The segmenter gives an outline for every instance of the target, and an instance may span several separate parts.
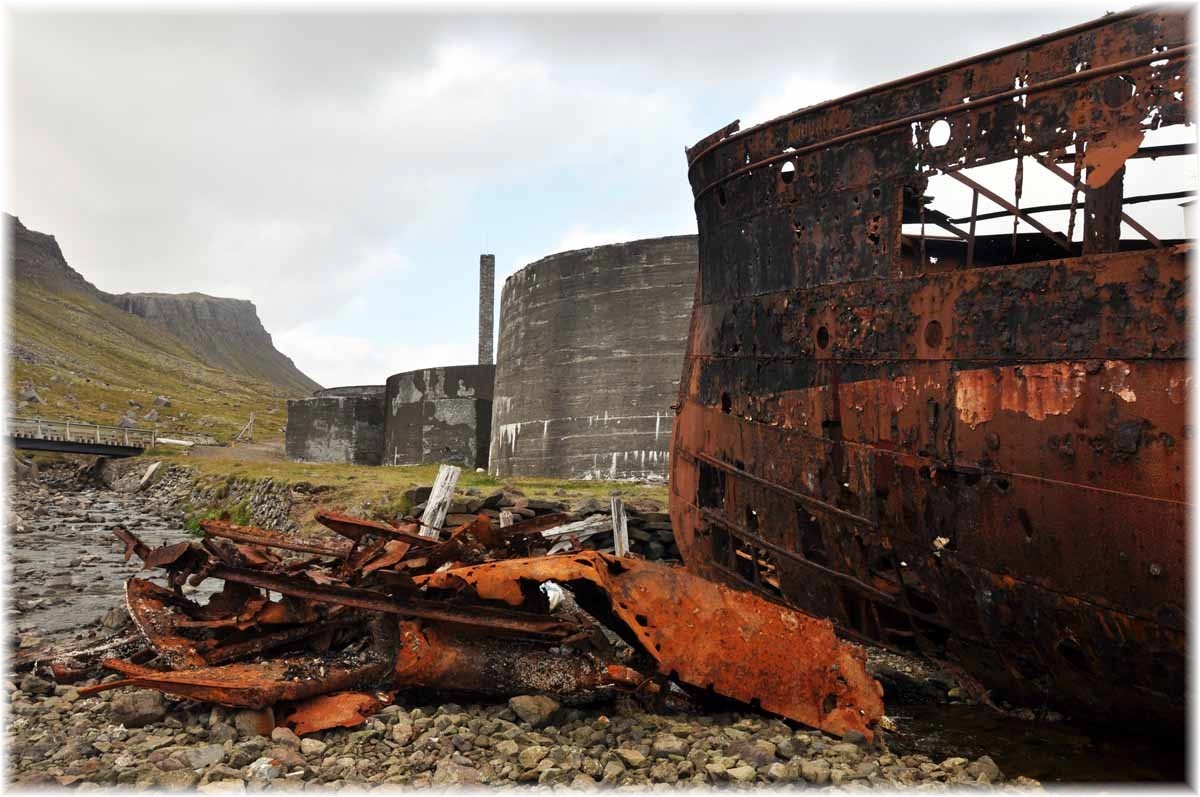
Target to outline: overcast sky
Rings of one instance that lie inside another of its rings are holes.
[[[106,291],[191,291],[251,299],[280,349],[322,385],[381,383],[390,372],[475,361],[477,265],[481,250],[497,254],[497,309],[502,278],[537,258],[567,248],[696,231],[682,148],[738,117],[744,126],[802,106],[1102,15],[1104,3],[1036,6],[959,16],[944,7],[930,13],[861,10],[846,16],[820,15],[810,8],[791,16],[459,16],[292,14],[18,14],[10,20],[10,182],[6,208],[34,229],[55,234],[72,266]]]

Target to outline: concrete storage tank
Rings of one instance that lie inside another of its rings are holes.
[[[495,365],[481,364],[424,369],[399,373],[388,378],[386,386],[385,425],[383,465],[446,463],[473,468],[486,466],[490,432]]]
[[[651,480],[666,478],[673,418],[693,299],[698,259],[696,235],[634,241],[554,254],[532,263],[506,280],[502,297],[489,470],[494,476],[539,475],[558,478]]]
[[[384,431],[384,385],[329,388],[316,391],[312,397],[287,401],[288,416],[285,437],[285,454],[288,459],[312,462],[332,462],[365,465],[379,465]]]

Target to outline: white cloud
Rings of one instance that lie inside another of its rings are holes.
[[[815,71],[803,74],[794,74],[767,92],[759,94],[749,110],[739,115],[742,130],[798,109],[843,96],[854,90],[848,83],[831,74],[822,75]]]
[[[304,324],[274,337],[277,347],[289,353],[298,368],[326,387],[369,384],[381,384],[393,373],[435,367],[474,363],[478,354],[474,346],[457,343],[409,344],[386,343],[374,338],[329,334],[316,324]]]

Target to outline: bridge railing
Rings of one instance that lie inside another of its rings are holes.
[[[94,443],[104,445],[149,448],[155,444],[156,432],[152,429],[128,428],[91,424],[75,421],[61,421],[36,418],[10,417],[6,418],[7,435],[16,438],[35,439],[82,443]]]

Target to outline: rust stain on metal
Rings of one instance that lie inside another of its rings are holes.
[[[1167,201],[1190,192],[1128,197],[1125,168],[1145,157],[1195,160],[1193,148],[1141,145],[1189,119],[1190,10],[1147,9],[1118,14],[800,110],[742,132],[732,124],[688,149],[688,167],[700,237],[700,269],[672,445],[671,511],[677,542],[690,570],[832,621],[840,633],[958,665],[1004,701],[1057,706],[1076,716],[1147,718],[1179,726],[1185,706],[1187,382],[1188,257],[1193,244],[1133,220],[1145,201]],[[1064,192],[1060,203],[1026,207],[1022,197],[1030,170],[1050,171]],[[984,167],[1007,163],[1015,180],[1005,187]],[[984,234],[986,220],[1010,219],[1004,232]]]
[[[840,735],[855,729],[870,738],[883,711],[881,688],[864,671],[862,653],[837,641],[831,623],[688,574],[682,569],[590,552],[567,556],[509,560],[434,574],[418,579],[426,587],[447,588],[460,584],[472,587],[480,597],[519,606],[525,601],[522,583],[586,581],[601,587],[612,603],[609,608],[637,638],[663,674],[673,674],[687,683],[747,702],[757,701],[767,710]],[[787,651],[785,655],[763,655],[767,651]]]

